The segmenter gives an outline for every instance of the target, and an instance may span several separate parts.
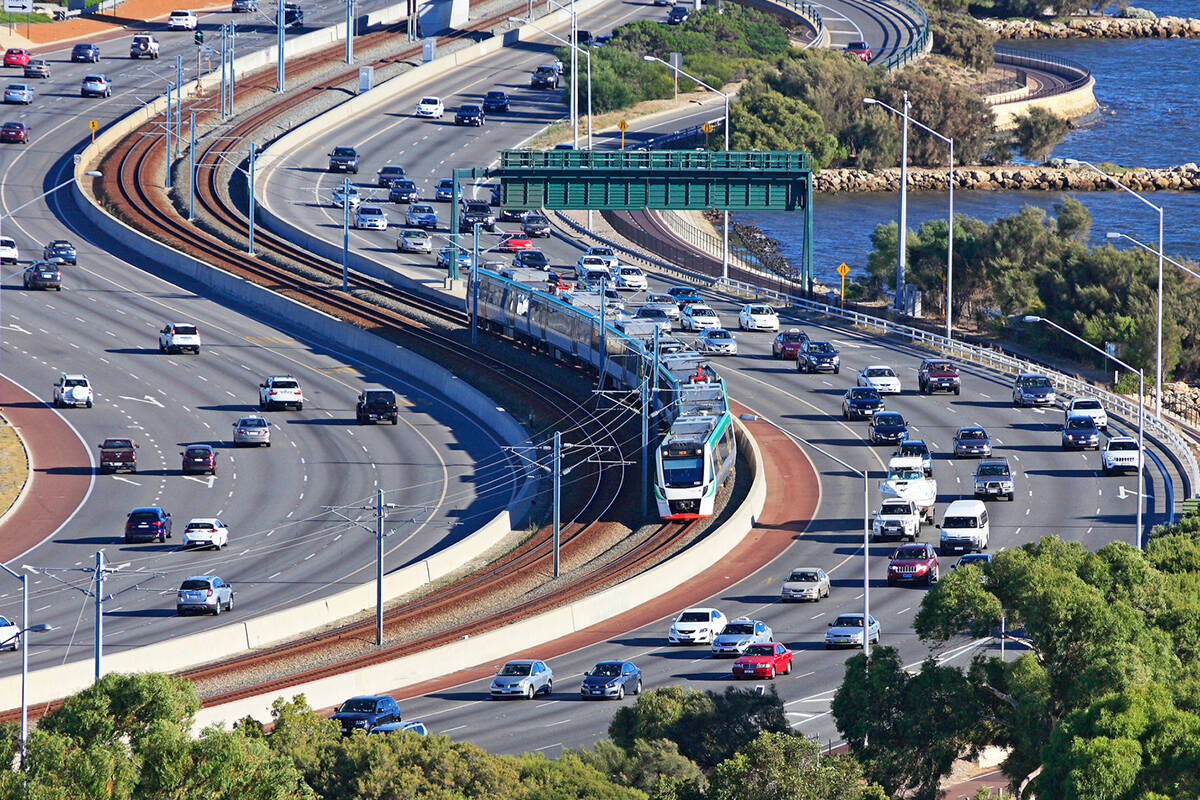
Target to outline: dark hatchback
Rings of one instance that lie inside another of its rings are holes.
[[[194,473],[207,473],[215,476],[217,467],[216,460],[217,453],[212,446],[204,444],[188,445],[181,453],[181,472],[185,474]]]
[[[816,341],[810,340],[802,343],[797,353],[796,370],[803,373],[826,372],[836,374],[840,373],[840,357],[838,351],[828,341]]]
[[[138,541],[157,541],[162,542],[171,537],[171,515],[159,506],[134,508],[129,512],[125,526],[124,537],[126,544]]]
[[[846,420],[853,419],[862,419],[871,417],[884,409],[884,403],[877,389],[870,387],[854,387],[847,390],[843,398],[842,411],[842,418]]]
[[[704,297],[695,289],[691,287],[681,286],[676,286],[669,289],[667,293],[675,300],[680,309],[689,304],[694,303],[705,303]]]
[[[535,237],[544,238],[550,236],[551,230],[549,220],[541,214],[530,212],[522,219],[521,229],[524,233],[531,238]]]
[[[580,688],[581,699],[599,699],[608,698],[621,699],[627,694],[640,694],[643,682],[641,669],[629,661],[605,661],[597,664],[583,675],[583,681]]]
[[[870,422],[868,431],[871,444],[883,444],[898,443],[907,438],[908,432],[907,424],[899,412],[881,412],[874,415]]]
[[[483,127],[485,120],[485,115],[482,107],[477,104],[465,104],[456,111],[454,122],[455,126],[474,126]]]
[[[29,131],[27,126],[23,122],[9,121],[0,126],[0,142],[15,143],[28,143],[29,139]]]
[[[390,187],[395,183],[406,179],[405,169],[399,165],[393,165],[389,164],[380,168],[377,173],[377,186],[385,188]]]
[[[549,270],[551,265],[544,253],[540,250],[533,249],[517,252],[514,256],[513,267],[532,269],[545,270]]]
[[[954,440],[954,457],[964,457],[968,456],[981,457],[991,456],[992,450],[992,445],[990,437],[984,428],[977,426],[965,426],[959,428],[956,432]]]
[[[100,51],[97,45],[85,43],[75,44],[72,49],[71,54],[71,62],[97,63],[100,59]]]
[[[401,721],[401,714],[396,700],[389,695],[353,697],[344,702],[330,718],[338,722],[343,736],[349,736],[356,730],[368,732],[380,725]]]
[[[392,425],[398,424],[398,408],[394,392],[387,390],[368,390],[360,393],[356,406],[356,419],[359,424],[390,421]]]
[[[1085,415],[1073,415],[1066,420],[1062,433],[1061,442],[1062,450],[1085,449],[1100,449],[1100,432],[1093,417]]]
[[[414,181],[403,179],[391,183],[388,195],[389,201],[395,203],[405,203],[409,204],[419,202],[421,198],[419,190]]]
[[[48,260],[56,258],[60,259],[64,262],[74,265],[77,263],[77,250],[68,240],[53,240],[46,245],[43,250],[43,259]]]
[[[501,113],[510,111],[510,100],[508,96],[504,91],[496,90],[488,91],[483,100],[483,108],[485,112],[494,112]]]
[[[61,291],[62,286],[61,271],[55,264],[45,263],[35,263],[23,271],[23,286],[27,289],[37,289]]]

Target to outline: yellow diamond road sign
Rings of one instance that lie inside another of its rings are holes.
[[[713,127],[710,123],[706,123],[702,124],[701,129],[705,134],[711,133]]]
[[[88,121],[88,126],[90,130],[98,130],[98,120],[92,119]]]
[[[849,273],[850,269],[847,264],[843,262],[838,266],[836,271],[840,276],[844,277]]]
[[[617,126],[619,130],[623,132],[627,130],[629,126],[626,120],[623,119],[618,122]]]

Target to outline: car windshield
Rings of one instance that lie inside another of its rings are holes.
[[[904,468],[897,468],[889,471],[888,476],[888,480],[918,480],[922,474],[920,470]]]
[[[780,337],[784,343],[796,343],[804,341],[805,335],[800,332],[787,332]]]
[[[704,307],[699,307],[693,306],[691,312],[691,316],[696,317],[700,317],[715,316],[715,312],[711,309]]]
[[[832,627],[862,627],[864,618],[851,615],[841,615],[835,621]]]
[[[478,201],[469,201],[466,206],[468,212],[481,213],[487,213],[489,209],[488,204]]]
[[[889,413],[876,414],[874,421],[877,425],[894,426],[901,426],[905,424],[901,415],[897,413]]]
[[[1079,416],[1081,417],[1072,417],[1068,419],[1066,427],[1073,430],[1082,429],[1091,429],[1095,427],[1095,424],[1091,417]]]
[[[657,319],[666,318],[666,314],[661,308],[640,308],[635,315],[639,318],[648,318]]]
[[[826,354],[835,352],[833,346],[826,342],[811,342],[808,348],[808,352],[813,353]]]
[[[436,105],[441,101],[435,97],[425,97],[420,101],[422,105]]]
[[[949,362],[930,362],[927,369],[931,372],[951,372],[954,370],[953,365]]]
[[[1119,451],[1136,451],[1138,448],[1136,442],[1130,441],[1110,441],[1108,445],[1108,450]]]
[[[679,622],[688,623],[707,622],[710,618],[709,612],[700,611],[698,612],[685,612],[681,614],[678,620]]]
[[[1051,388],[1051,384],[1048,378],[1040,376],[1024,378],[1021,381],[1021,387],[1028,389],[1042,389]]]
[[[979,466],[978,474],[982,476],[1007,476],[1009,473],[1009,468],[1003,464],[987,464]]]
[[[910,513],[910,506],[906,503],[882,503],[880,513],[883,515],[906,515]]]
[[[362,698],[358,699],[352,699],[345,702],[338,709],[339,713],[370,713],[374,711],[376,706],[375,700],[367,698]]]
[[[767,306],[751,306],[748,313],[752,315],[774,315],[775,313],[771,307]]]
[[[414,182],[410,180],[401,180],[394,183],[394,188],[403,191],[416,191],[416,186]]]
[[[502,99],[505,97],[505,93],[502,91],[498,91],[495,90],[487,92],[486,97],[489,99]]]
[[[428,205],[415,205],[410,208],[411,212],[415,214],[430,214],[434,213],[434,209]]]
[[[959,436],[957,437],[961,440],[974,440],[987,438],[984,430],[980,429],[964,429],[959,431]]]
[[[181,585],[181,590],[206,590],[210,588],[210,584],[207,580],[199,579],[190,579],[188,580],[184,580]]]
[[[919,548],[901,548],[896,552],[895,559],[922,559],[926,558],[926,549],[917,547]]]
[[[262,418],[244,418],[238,421],[238,426],[244,428],[261,428],[267,426],[266,420]]]
[[[652,303],[667,304],[674,305],[674,299],[671,295],[655,294],[649,294],[647,297],[647,302]]]
[[[702,481],[704,468],[702,459],[698,456],[677,457],[662,458],[662,467],[666,484],[672,487],[687,487],[699,485]]]
[[[918,444],[907,443],[901,445],[899,449],[899,455],[904,456],[923,456],[928,453],[927,446],[922,443]]]
[[[452,179],[441,179],[438,184],[438,188],[447,189],[452,189],[454,185]]]
[[[621,675],[621,665],[617,663],[599,663],[587,674],[592,677],[615,677]]]
[[[711,340],[727,340],[732,338],[731,334],[723,330],[713,330],[708,333],[706,337]]]
[[[731,622],[724,627],[721,635],[752,635],[754,632],[754,624],[743,622]]]
[[[359,211],[359,214],[363,216],[382,216],[383,212],[381,208],[373,206],[362,206]]]
[[[356,151],[351,147],[335,147],[333,151],[333,156],[352,157],[356,155]]]
[[[774,648],[772,645],[760,644],[758,645],[752,645],[747,648],[745,652],[745,656],[771,656],[774,652]]]
[[[952,517],[948,516],[943,521],[943,528],[978,528],[978,518],[971,516],[956,516]]]
[[[865,377],[895,377],[895,373],[890,368],[884,367],[877,368],[868,368],[865,372]]]
[[[802,571],[793,571],[788,580],[792,582],[816,582],[818,579],[818,575],[816,571],[808,570]]]
[[[547,222],[546,218],[539,214],[529,213],[524,218],[524,222],[528,224],[543,224]]]
[[[420,230],[410,231],[403,232],[403,236],[407,239],[416,239],[414,240],[428,239],[429,237],[425,231]]]
[[[208,457],[212,451],[205,447],[193,447],[187,449],[186,452],[187,456],[195,458]]]
[[[100,448],[107,449],[131,449],[133,446],[132,440],[128,439],[105,439]]]
[[[854,50],[863,50],[868,49],[868,44],[864,41],[852,41],[847,45],[847,49]]]
[[[589,251],[589,255],[605,257],[611,257],[615,255],[612,249],[607,247],[592,247]]]
[[[509,663],[504,665],[498,674],[504,676],[525,676],[531,674],[531,665],[527,663]]]
[[[621,275],[630,276],[637,276],[643,274],[639,267],[623,267],[619,270]]]
[[[860,387],[862,388],[854,388],[850,390],[850,397],[854,400],[879,400],[880,398],[877,390],[873,388]]]
[[[1102,404],[1097,400],[1078,400],[1072,403],[1072,408],[1075,410],[1083,410],[1087,411],[1098,410],[1102,410]]]

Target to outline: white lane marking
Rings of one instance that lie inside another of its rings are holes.
[[[113,480],[118,481],[124,482],[132,485],[139,486],[143,485],[140,482],[134,481],[130,479],[119,476],[113,476]]]
[[[272,580],[279,576],[282,573],[278,572],[277,572],[267,578],[268,581]]]
[[[564,720],[548,723],[543,727],[551,727],[571,722],[570,718]]]
[[[548,701],[535,705],[535,708],[540,708],[555,705],[555,701]]]
[[[122,399],[138,402],[146,403],[161,408],[165,408],[157,399],[150,395],[145,395],[141,398],[126,396],[117,396]]]
[[[306,561],[314,557],[315,557],[316,553],[312,553],[304,558],[303,560]]]
[[[536,748],[534,748],[533,752],[538,752],[550,749],[556,747],[562,747],[562,742],[557,742],[552,744]],[[423,716],[428,716],[427,714]]]
[[[907,612],[911,610],[911,607],[907,607],[897,612],[897,615],[906,613]]]
[[[440,731],[440,733],[445,734],[468,727],[468,726],[464,724]]]

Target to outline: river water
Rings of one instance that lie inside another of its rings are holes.
[[[1087,66],[1096,78],[1095,92],[1100,108],[1093,118],[1069,133],[1051,155],[1132,166],[1160,167],[1200,161],[1200,98],[1193,75],[1200,60],[1200,39],[1146,40],[1104,40],[1076,39],[1007,43],[1011,46],[1055,54]],[[836,266],[844,260],[851,268],[851,275],[864,275],[871,233],[877,224],[897,221],[899,214],[897,193],[856,193],[816,196],[814,206],[814,275],[827,285],[837,285]],[[1073,193],[1093,214],[1092,243],[1105,244],[1105,231],[1116,230],[1156,246],[1158,213],[1125,192]],[[1200,260],[1200,192],[1149,192],[1150,201],[1164,208],[1164,250],[1170,255]],[[955,213],[990,221],[1030,205],[1052,212],[1063,192],[961,191],[955,193]],[[803,240],[803,219],[798,213],[737,213],[737,220],[755,224],[781,243],[784,255],[799,265]],[[947,216],[946,192],[908,192],[908,226],[911,231],[928,219]],[[1161,15],[1200,17],[1200,1],[1148,2],[1134,0],[1133,4]]]

